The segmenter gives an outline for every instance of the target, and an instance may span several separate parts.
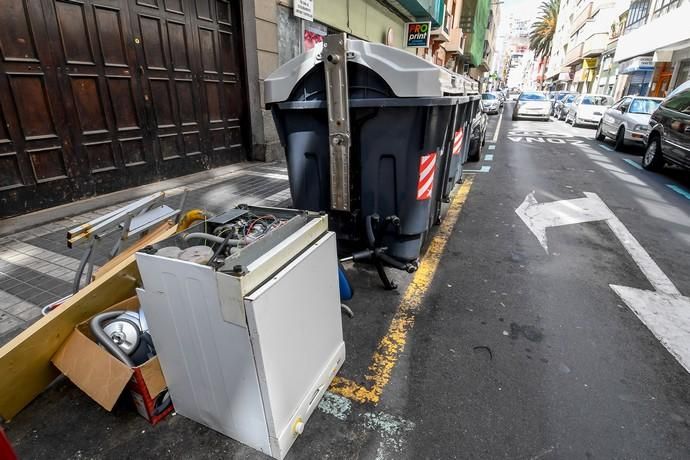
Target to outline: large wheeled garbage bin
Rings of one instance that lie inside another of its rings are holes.
[[[443,188],[442,203],[449,203],[455,190],[462,178],[462,166],[467,160],[471,136],[471,126],[479,104],[480,97],[477,91],[478,87],[476,82],[464,76],[448,71],[452,82],[451,86],[444,89],[445,94],[456,96],[460,95],[451,120],[451,130],[447,138],[446,151],[450,153],[446,158],[448,165]],[[437,222],[441,219],[448,206],[442,206],[437,217]]]
[[[441,203],[433,217],[434,224],[440,222],[448,208],[445,204],[449,203],[459,181],[462,169],[462,153],[468,141],[465,137],[467,131],[470,97],[462,96],[464,92],[463,80],[460,75],[446,70],[449,76],[451,84],[444,86],[444,95],[455,96],[457,102],[453,108],[453,112],[451,116],[449,131],[446,137],[446,142],[444,149],[446,165],[441,183]]]
[[[461,165],[464,165],[468,160],[471,135],[472,135],[471,130],[473,122],[480,110],[480,103],[481,97],[479,93],[479,86],[477,82],[466,76],[459,76],[462,81],[462,84],[464,88],[464,94],[469,96],[470,99],[465,108],[467,113],[466,117],[467,121],[465,129],[466,136],[466,141],[462,148],[461,159]],[[462,166],[460,166],[459,179],[462,177]]]
[[[433,216],[442,199],[443,184],[448,174],[448,165],[444,158],[446,141],[451,132],[451,117],[460,100],[456,97],[444,96],[444,88],[449,87],[448,75],[442,68],[402,50],[363,41],[347,39],[342,35],[326,36],[323,44],[283,65],[265,80],[265,102],[272,111],[281,141],[285,149],[293,204],[296,208],[328,212],[331,229],[335,231],[339,240],[355,250],[368,249],[374,257],[393,267],[413,271]]]

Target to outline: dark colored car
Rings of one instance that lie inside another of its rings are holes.
[[[671,93],[652,114],[649,122],[650,128],[645,137],[646,151],[642,158],[642,165],[645,169],[654,170],[659,170],[667,163],[672,163],[690,169],[690,81],[683,84]]]
[[[567,114],[568,109],[577,96],[577,93],[570,93],[568,94],[564,94],[563,98],[557,101],[554,105],[553,113],[554,117],[560,120],[564,120]]]
[[[569,91],[555,91],[550,94],[550,98],[552,102],[552,110],[551,114],[556,116],[555,109],[556,111],[556,106],[564,100],[568,95],[573,94],[575,94]]]
[[[474,162],[479,161],[481,156],[481,148],[485,143],[486,133],[488,121],[488,117],[483,110],[480,110],[472,121],[470,138],[470,142],[467,160]]]

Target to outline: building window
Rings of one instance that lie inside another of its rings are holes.
[[[685,60],[680,63],[680,67],[676,78],[675,87],[679,86],[683,83],[690,80],[690,60]]]
[[[660,0],[654,13],[654,18],[665,14],[679,5],[679,0]]]
[[[625,30],[626,32],[634,29],[644,24],[648,16],[650,7],[650,0],[638,0],[631,3],[628,14]],[[661,0],[666,1],[668,0]]]

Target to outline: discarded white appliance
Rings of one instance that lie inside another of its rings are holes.
[[[299,435],[345,358],[340,309],[335,235],[327,230],[327,215],[274,208],[240,207],[195,226],[136,255],[143,285],[137,292],[148,323],[175,409],[178,413],[278,459],[282,459]],[[213,255],[189,262],[178,251],[203,244],[213,249]]]

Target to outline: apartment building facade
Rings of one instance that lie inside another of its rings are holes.
[[[570,89],[581,93],[592,92],[595,87],[594,83],[598,74],[600,57],[606,50],[609,42],[611,27],[618,18],[617,10],[627,8],[628,0],[584,0],[576,3],[573,12],[570,30],[569,44],[565,57],[564,64],[570,67],[573,74]]]
[[[507,35],[503,50],[502,76],[507,87],[525,89],[525,75],[530,75],[527,67],[529,64],[529,29],[531,20],[510,16],[507,20]]]
[[[552,47],[547,66],[544,86],[551,90],[565,90],[572,80],[573,76],[571,69],[565,62],[570,42],[572,16],[578,0],[561,0],[557,21],[556,29],[552,41]]]
[[[618,64],[620,73],[626,76],[623,94],[636,94],[663,97],[675,88],[690,78],[690,28],[687,23],[690,18],[690,0],[634,0],[630,5],[623,31],[618,41],[613,61]]]

